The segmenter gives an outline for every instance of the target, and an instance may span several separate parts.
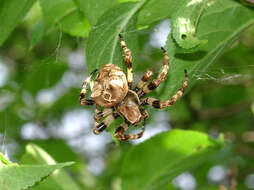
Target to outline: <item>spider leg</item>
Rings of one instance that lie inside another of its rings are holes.
[[[142,108],[140,108],[141,113],[144,118],[146,119],[150,116],[149,115],[146,109]]]
[[[81,91],[79,96],[79,100],[80,104],[84,106],[88,105],[92,105],[95,103],[90,99],[85,99],[85,96],[87,92],[87,90],[86,92],[87,86],[90,82],[91,78],[95,72],[98,70],[96,69],[86,78],[87,79],[83,82]]]
[[[97,119],[96,121],[95,119],[94,126],[93,130],[94,134],[99,134],[107,128],[114,120],[120,116],[118,113],[114,112],[106,116],[106,118],[101,122],[100,123]]]
[[[140,91],[146,83],[149,79],[150,80],[153,74],[154,73],[150,70],[147,70],[141,79],[138,83],[134,90],[136,92],[140,92]]]
[[[168,100],[164,102],[161,101],[154,98],[150,98],[150,97],[142,99],[141,101],[143,105],[150,105],[154,107],[154,108],[158,108],[160,109],[172,106],[183,94],[187,85],[188,85],[188,77],[187,70],[185,70],[185,79],[184,83],[183,83],[181,88],[176,92],[174,96],[173,96]]]
[[[114,135],[117,139],[124,141],[129,140],[133,140],[138,139],[142,137],[145,130],[145,118],[143,124],[143,125],[140,132],[136,134],[124,134],[127,130],[129,127],[130,126],[126,123],[124,123],[117,128]]]
[[[169,69],[169,59],[168,55],[166,51],[162,46],[161,48],[164,54],[164,61],[163,68],[161,72],[158,76],[158,77],[148,84],[146,84],[143,88],[138,94],[140,98],[144,96],[146,94],[150,92],[159,86],[161,82],[163,82],[165,79]]]
[[[110,114],[111,114],[115,111],[114,108],[106,108],[101,111],[102,110],[100,110],[96,107],[94,115],[94,120],[98,122],[100,119],[104,118]]]
[[[129,124],[128,124],[125,122],[118,127],[115,132],[114,136],[118,139],[124,141],[129,140],[133,140],[138,139],[142,137],[145,130],[146,121],[146,118],[150,117],[149,116],[149,115],[145,109],[141,109],[141,112],[144,119],[142,127],[140,132],[136,134],[124,134],[127,130],[129,128]]]
[[[124,55],[124,60],[126,64],[127,68],[127,77],[128,85],[129,89],[131,89],[133,81],[133,77],[132,64],[132,59],[131,52],[127,47],[126,43],[123,38],[121,34],[119,34],[121,48],[122,48]]]

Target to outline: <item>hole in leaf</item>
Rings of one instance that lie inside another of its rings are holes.
[[[184,41],[187,37],[187,35],[186,34],[182,34],[181,37]]]

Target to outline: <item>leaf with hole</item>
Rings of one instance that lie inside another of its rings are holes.
[[[184,3],[183,3],[182,7],[179,8],[177,12],[173,14],[171,22],[172,31],[172,35],[180,47],[187,49],[193,48],[200,45],[201,44],[206,42],[207,40],[199,40],[196,34],[197,32],[197,27],[199,23],[199,20],[205,10],[206,7],[212,3],[212,1],[210,0],[203,0],[199,1],[193,0],[192,1],[188,1]]]
[[[198,38],[202,40],[206,39],[209,41],[204,46],[200,47],[199,51],[193,53],[183,54],[185,53],[177,53],[176,48],[177,50],[178,46],[172,38],[172,34],[168,35],[168,39],[165,47],[168,52],[170,59],[171,66],[165,82],[160,86],[159,91],[161,95],[162,99],[167,99],[175,93],[181,86],[183,82],[184,78],[184,69],[188,70],[190,80],[189,81],[189,87],[186,88],[190,90],[190,86],[193,85],[198,78],[201,73],[203,72],[221,56],[224,51],[233,43],[244,30],[254,23],[254,11],[250,9],[235,1],[227,0],[219,0],[214,2],[204,11],[200,18],[197,30],[196,29]],[[185,50],[182,47],[182,52]]]

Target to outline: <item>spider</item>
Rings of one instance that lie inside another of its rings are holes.
[[[186,68],[185,71],[185,80],[183,83],[181,88],[177,91],[173,97],[163,102],[157,99],[148,97],[144,97],[146,94],[157,88],[160,84],[165,79],[169,69],[169,58],[167,52],[163,47],[161,48],[164,54],[164,64],[161,73],[155,79],[150,82],[149,81],[152,77],[153,73],[151,70],[147,70],[140,81],[138,83],[135,88],[132,88],[133,78],[131,51],[128,49],[123,37],[119,33],[120,43],[124,56],[124,60],[127,68],[127,77],[121,68],[113,64],[105,64],[99,71],[97,69],[90,74],[83,83],[79,98],[80,104],[84,106],[96,104],[96,109],[94,115],[94,126],[93,131],[95,134],[99,134],[103,131],[118,117],[123,117],[124,121],[116,130],[114,134],[115,137],[120,140],[132,140],[141,138],[144,132],[146,120],[149,116],[148,112],[144,108],[145,105],[149,105],[155,108],[162,109],[173,105],[183,94],[185,89],[188,84],[188,76]],[[98,73],[91,88],[92,90],[91,99],[86,99],[85,96],[87,92],[87,87],[90,82],[92,77],[97,71]],[[137,127],[142,121],[142,127],[140,132],[136,134],[124,134],[131,125]]]

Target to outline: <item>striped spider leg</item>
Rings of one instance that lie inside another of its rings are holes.
[[[138,92],[140,93],[142,89],[147,82],[148,81],[150,80],[153,74],[154,73],[150,70],[147,70],[143,76],[134,89],[134,90],[137,94]]]
[[[131,51],[128,49],[126,43],[123,38],[121,34],[119,34],[120,41],[120,45],[123,51],[124,55],[124,60],[126,64],[127,70],[127,76],[128,86],[130,90],[132,88],[133,78],[132,61]]]
[[[142,108],[141,110],[143,121],[142,127],[140,132],[136,134],[124,134],[128,129],[130,126],[131,125],[127,122],[126,121],[119,126],[116,130],[114,136],[118,139],[123,141],[130,140],[134,140],[138,139],[142,137],[144,133],[146,124],[146,120],[149,116],[148,112],[144,109]]]
[[[169,68],[169,59],[168,55],[166,51],[162,46],[161,48],[164,54],[164,61],[163,68],[161,72],[156,79],[152,80],[153,81],[149,83],[144,85],[144,87],[137,92],[137,93],[139,97],[139,98],[143,98],[142,97],[156,88],[160,85],[160,83],[164,81],[168,72]]]
[[[183,83],[181,88],[169,99],[165,101],[161,101],[157,99],[148,97],[149,98],[145,98],[141,99],[142,104],[145,105],[149,105],[154,107],[155,108],[156,108],[160,109],[172,106],[183,94],[188,84],[188,75],[187,70],[183,70],[185,71],[185,81]]]
[[[82,85],[82,87],[79,97],[79,101],[81,105],[85,106],[89,105],[93,105],[94,104],[93,100],[89,99],[86,99],[85,96],[87,92],[87,88],[91,80],[91,78],[97,71],[97,69],[95,69],[84,81]]]
[[[113,121],[119,117],[121,116],[116,112],[114,108],[106,108],[101,111],[97,110],[99,109],[97,107],[94,116],[95,121],[94,122],[94,126],[93,130],[94,134],[99,134],[105,130]],[[101,121],[100,121],[103,117],[105,119]]]

